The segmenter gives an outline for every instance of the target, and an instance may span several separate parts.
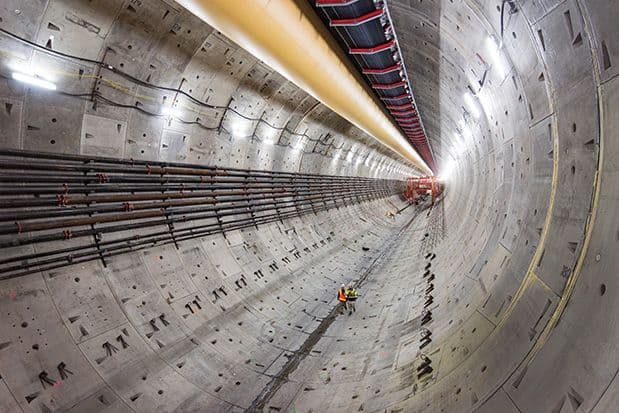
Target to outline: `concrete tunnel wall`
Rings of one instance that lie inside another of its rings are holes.
[[[105,268],[97,262],[2,282],[0,345],[0,411],[234,411],[247,409],[334,305],[334,291],[340,283],[368,273],[356,315],[338,318],[264,407],[266,411],[359,411],[606,412],[615,410],[618,367],[616,311],[618,221],[616,207],[617,104],[618,6],[615,1],[516,2],[517,13],[505,12],[503,43],[498,59],[487,48],[488,33],[500,38],[500,1],[412,2],[388,1],[422,117],[443,172],[451,168],[445,201],[428,216],[407,210],[392,222],[383,213],[404,203],[397,197],[337,210],[204,239],[117,257]],[[324,140],[301,143],[285,133],[271,144],[273,131],[258,126],[255,131],[234,116],[226,116],[222,133],[131,110],[30,89],[2,80],[1,147],[328,174],[403,177],[414,172],[359,131],[191,15],[168,1],[7,1],[0,6],[0,27],[43,45],[53,34],[52,49],[104,61],[147,81],[180,89],[225,106],[231,97],[238,111]],[[76,94],[94,89],[113,101],[157,109],[171,94],[133,85],[109,72],[48,55],[2,35],[3,62],[13,65],[31,62],[54,73],[60,89]],[[419,323],[426,283],[421,276],[429,261],[435,280],[431,344],[422,351],[432,360],[433,378],[419,382],[414,372],[419,364]],[[223,111],[205,113],[181,97],[179,119],[199,118],[206,126],[217,126]],[[72,373],[56,387],[42,386],[37,376],[43,369],[56,379],[56,366],[63,361]],[[479,119],[463,97],[469,84],[478,91]],[[184,306],[199,295],[204,309],[191,314]],[[231,294],[212,303],[212,290],[224,286]],[[244,275],[249,286],[239,289],[233,281]],[[109,342],[119,349],[108,356],[102,344]]]

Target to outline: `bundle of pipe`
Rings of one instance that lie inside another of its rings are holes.
[[[367,178],[250,170],[79,156],[48,154],[19,151],[0,151],[0,251],[4,252],[0,264],[0,279],[11,278],[37,271],[42,271],[146,248],[243,228],[256,227],[262,224],[402,193],[404,183],[400,181]],[[23,248],[13,252],[12,247],[44,243],[53,241],[55,249],[46,244],[44,251],[25,254]],[[70,247],[61,245],[71,238]]]

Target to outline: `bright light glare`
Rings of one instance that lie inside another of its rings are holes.
[[[38,87],[50,90],[56,90],[56,85],[49,81],[36,76],[18,72],[12,72],[12,78],[18,81],[32,85]]]
[[[481,115],[478,105],[478,104],[473,96],[469,93],[465,93],[464,98],[465,102],[469,109],[471,114],[477,119],[479,119]]]
[[[465,121],[461,120],[459,124],[462,133],[462,137],[463,137],[465,141],[467,141],[471,139],[473,135],[470,128]]]
[[[482,89],[477,95],[479,102],[481,106],[481,110],[485,113],[491,113],[494,108],[491,103],[491,97],[487,90]]]
[[[486,40],[486,45],[493,63],[493,67],[497,70],[498,75],[502,78],[506,76],[506,72],[504,63],[503,58],[500,52],[500,48],[493,36],[489,36]]]
[[[244,121],[240,120],[234,120],[231,125],[231,133],[234,138],[246,138],[251,134],[249,130],[251,126],[251,122]]]
[[[169,107],[165,106],[167,107],[163,107],[161,111],[162,115],[172,118],[179,117],[181,114],[180,110],[177,109],[173,107]]]
[[[460,156],[466,152],[466,147],[462,140],[456,140],[454,143],[453,147],[454,151],[453,151],[455,156],[459,157]]]
[[[267,125],[266,125],[262,128],[264,135],[263,142],[268,145],[272,145],[276,143],[276,137],[278,133],[278,130]]]
[[[455,171],[456,164],[455,159],[451,158],[444,164],[446,165],[442,166],[437,177],[441,180],[447,180],[452,176],[454,171]]]
[[[302,149],[304,145],[303,138],[301,137],[294,146],[295,151],[296,150],[300,150]]]

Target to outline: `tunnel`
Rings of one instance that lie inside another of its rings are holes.
[[[619,185],[619,76],[619,2],[609,0],[1,0],[0,5],[0,412],[414,412],[604,413],[619,411],[619,309]],[[422,176],[442,187],[410,198],[406,190]],[[339,288],[358,290],[355,308],[339,303]]]

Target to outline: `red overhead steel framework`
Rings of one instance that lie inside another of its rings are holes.
[[[404,194],[405,197],[410,201],[417,204],[421,198],[427,195],[431,196],[432,205],[444,190],[444,183],[434,176],[426,176],[424,177],[416,177],[408,178]]]
[[[354,26],[365,23],[373,19],[378,18],[383,14],[382,9],[377,9],[358,17],[345,19],[337,19],[331,20],[330,24],[332,27],[339,26]]]
[[[387,5],[384,0],[307,0],[312,3],[332,32],[338,35],[352,59],[356,62],[361,72],[365,76],[377,95],[384,103],[386,109],[391,115],[411,144],[431,169],[436,173],[436,167],[431,147],[413,95],[412,90]]]

